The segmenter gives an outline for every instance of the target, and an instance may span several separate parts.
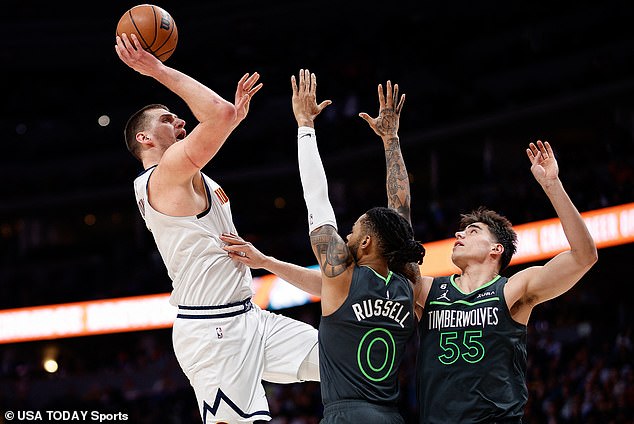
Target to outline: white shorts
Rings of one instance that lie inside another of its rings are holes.
[[[249,301],[229,305],[210,307],[180,307],[173,328],[173,345],[177,360],[194,389],[203,423],[243,423],[258,420],[269,421],[271,417],[262,380],[277,383],[290,383],[299,382],[298,376],[299,366],[317,343],[317,329],[305,323],[261,309]]]

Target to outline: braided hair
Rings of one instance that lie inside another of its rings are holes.
[[[371,232],[377,236],[379,249],[386,259],[389,268],[400,273],[405,273],[405,264],[412,263],[422,264],[425,250],[421,243],[414,240],[414,235],[412,227],[406,219],[393,209],[385,207],[374,207],[366,212],[366,216],[364,224]]]

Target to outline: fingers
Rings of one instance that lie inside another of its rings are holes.
[[[538,139],[536,143],[531,142],[526,150],[528,156],[531,161],[535,163],[535,162],[549,159],[550,158],[554,159],[554,153],[551,146],[549,142],[543,142]]]
[[[250,89],[248,94],[249,94],[250,98],[251,97],[256,93],[263,87],[263,83],[259,83],[258,85]]]
[[[299,74],[299,82],[296,81],[295,75],[291,76],[291,83],[293,91],[293,94],[298,94],[298,93],[317,89],[316,88],[316,77],[314,74],[310,74],[309,70],[300,69]]]
[[[378,87],[378,93],[380,108],[381,109],[385,108],[385,97],[383,92],[383,88],[382,84],[379,84]]]
[[[136,35],[137,34],[132,33],[128,36],[127,34],[123,33],[122,32],[122,37],[121,37],[124,43],[125,48],[129,51],[131,47],[134,50],[139,50],[140,48],[140,43]]]
[[[292,88],[293,96],[297,96],[298,92],[298,88],[295,76],[293,74],[291,77],[291,84]]]
[[[528,149],[527,148],[527,153],[532,163],[534,163],[540,159],[541,155],[541,154],[535,143],[531,142]]]
[[[372,119],[367,113],[363,112],[361,113],[359,113],[358,116],[365,120],[367,122],[371,125],[372,125]]]
[[[219,237],[222,241],[231,245],[236,245],[241,244],[243,245],[248,243],[243,239],[237,235],[230,233],[224,233],[219,236]]]
[[[250,91],[259,79],[260,76],[258,72],[254,72],[246,81],[242,80],[241,81],[243,84],[245,91]],[[248,72],[243,78],[244,79],[247,75],[248,77]]]
[[[549,142],[547,141],[543,143],[546,151],[546,154],[550,157],[554,158],[555,156],[551,146]]]
[[[246,81],[249,76],[249,73],[245,73],[241,78],[238,83],[239,88],[240,87],[244,86],[245,81]]]
[[[326,101],[322,101],[318,106],[319,113],[320,112],[323,110],[323,109],[333,103],[332,102],[331,100],[324,100]]]
[[[398,98],[399,87],[398,84],[394,84],[393,86],[392,95],[392,99],[393,103],[396,103],[396,99]],[[387,82],[391,84],[391,82],[389,81]]]
[[[393,93],[393,89],[392,84],[390,80],[388,80],[386,84],[386,93],[385,97],[386,101],[386,107],[391,108],[393,108],[394,102]]]
[[[402,109],[405,101],[405,94],[402,94],[398,104],[396,108],[396,111],[397,115],[400,115]]]
[[[378,92],[380,107],[380,109],[387,108],[392,109],[396,106],[396,112],[400,113],[404,103],[405,97],[404,93],[399,99],[399,88],[398,84],[392,84],[391,80],[386,81],[386,91],[384,95],[382,83],[378,85]]]
[[[301,69],[299,73],[299,91],[301,92],[305,92],[309,83],[310,79],[310,75],[308,71],[309,70],[305,70]]]
[[[550,151],[550,155],[546,147],[542,141],[540,140],[539,140],[535,143],[537,144],[536,148],[543,159],[547,159],[552,156],[552,150]]]
[[[249,76],[249,73],[245,73],[240,80],[238,84],[236,95],[237,97],[241,97],[245,95],[253,96],[253,95],[262,88],[263,84],[261,83],[254,87],[258,80],[260,76],[258,72],[256,72]]]
[[[226,246],[222,248],[232,257],[248,258],[247,253],[244,251],[239,250],[239,247],[233,246]]]

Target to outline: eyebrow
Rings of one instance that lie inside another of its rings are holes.
[[[173,113],[169,112],[168,113],[164,113],[159,116],[159,118],[170,117],[174,118],[175,120],[177,117],[177,115]]]
[[[478,229],[481,230],[482,230],[482,227],[480,225],[473,223],[474,224],[470,224],[466,226],[464,230],[466,230],[473,227]]]

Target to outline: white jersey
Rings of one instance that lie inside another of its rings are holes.
[[[231,259],[222,248],[224,243],[218,238],[221,233],[237,233],[232,218],[229,199],[220,186],[206,175],[202,174],[208,199],[209,209],[196,216],[172,217],[154,210],[148,201],[147,187],[149,179],[156,166],[145,171],[134,180],[134,187],[137,204],[147,227],[152,233],[173,285],[170,301],[172,305],[201,306],[223,305],[245,300],[253,295],[251,271],[247,266]]]

